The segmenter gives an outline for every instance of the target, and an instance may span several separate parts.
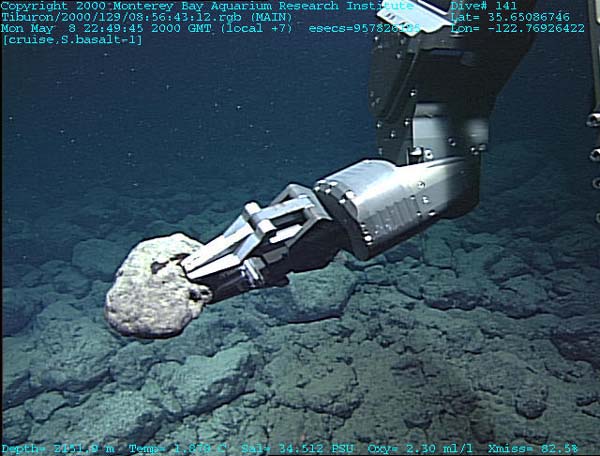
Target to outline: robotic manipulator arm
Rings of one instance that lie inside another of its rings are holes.
[[[291,183],[264,209],[254,202],[246,204],[241,214],[224,233],[184,259],[180,262],[189,280],[210,287],[213,303],[256,288],[286,285],[288,272],[301,272],[325,267],[341,249],[362,260],[367,260],[423,230],[441,218],[453,218],[465,214],[478,204],[480,155],[487,148],[489,118],[497,95],[531,45],[534,36],[527,34],[496,34],[485,31],[478,33],[457,33],[453,30],[448,0],[403,0],[414,4],[414,9],[393,9],[393,3],[386,0],[378,14],[381,19],[410,31],[409,25],[419,24],[420,32],[381,34],[374,39],[369,97],[370,109],[376,120],[379,158],[363,160],[317,181],[312,189]],[[535,5],[535,0],[519,0],[520,11],[530,11]]]

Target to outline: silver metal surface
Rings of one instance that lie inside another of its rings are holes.
[[[385,160],[363,160],[317,182],[315,192],[332,217],[344,227],[350,240],[353,254],[362,261],[368,259],[406,238],[415,230],[427,225],[470,192],[473,181],[473,174],[478,172],[466,158],[458,157],[451,157],[433,161],[399,167]]]

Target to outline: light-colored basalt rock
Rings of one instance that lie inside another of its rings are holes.
[[[198,316],[211,297],[207,287],[188,281],[179,262],[187,255],[202,247],[201,243],[190,238],[181,233],[177,233],[170,236],[155,238],[141,242],[131,251],[117,272],[115,282],[107,294],[105,304],[105,316],[110,325],[121,334],[149,338],[162,338],[175,336],[181,333],[190,321]]]

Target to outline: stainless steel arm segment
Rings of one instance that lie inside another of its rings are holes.
[[[318,181],[315,188],[316,194],[333,217],[345,230],[350,241],[351,253],[361,260],[366,260],[424,229],[465,200],[470,200],[474,182],[478,173],[478,162],[460,157],[450,157],[407,166],[399,167],[385,160],[364,160]]]

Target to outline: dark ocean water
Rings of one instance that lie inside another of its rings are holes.
[[[265,205],[291,181],[310,186],[315,180],[362,158],[376,156],[374,124],[366,106],[371,44],[370,35],[265,36],[148,37],[143,47],[38,49],[3,47],[3,443],[113,445],[122,455],[129,444],[162,446],[167,454],[193,443],[227,444],[229,454],[241,454],[243,444],[271,445],[270,455],[283,451],[278,444],[312,444],[329,452],[332,442],[399,446],[398,455],[425,444],[437,446],[467,443],[485,451],[489,444],[578,446],[582,455],[600,452],[600,307],[600,228],[595,221],[599,193],[590,184],[598,169],[587,159],[595,138],[584,122],[593,102],[589,36],[541,34],[499,97],[492,118],[492,142],[483,159],[481,205],[462,219],[440,222],[427,232],[366,263],[344,254],[325,270],[294,276],[288,288],[252,292],[210,307],[177,338],[151,342],[125,338],[110,331],[103,317],[104,300],[118,266],[140,240],[181,231],[206,243],[225,229],[250,199]],[[586,21],[582,2],[553,1],[553,8],[571,10],[574,22]]]

